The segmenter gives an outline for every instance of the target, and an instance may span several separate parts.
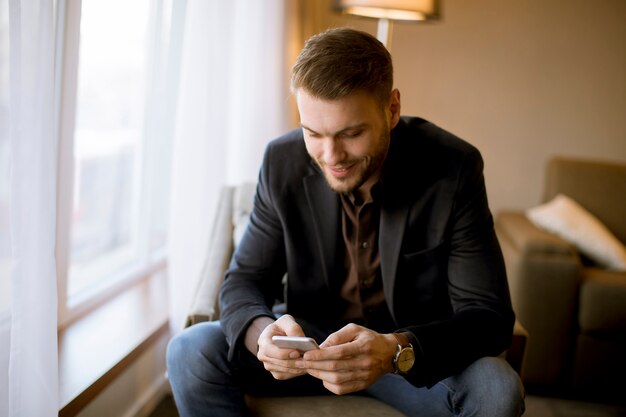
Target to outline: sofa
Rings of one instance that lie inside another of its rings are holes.
[[[252,204],[255,188],[254,183],[246,183],[238,186],[224,186],[220,195],[206,259],[202,272],[198,279],[197,287],[186,320],[186,327],[200,322],[218,320],[219,316],[218,292],[233,251],[245,229]],[[321,417],[325,416],[360,417],[364,416],[381,417],[399,417],[404,415],[395,409],[375,399],[356,395],[338,396],[330,395],[325,396],[262,398],[247,396],[246,400],[253,416],[282,417]],[[518,372],[521,368],[528,334],[520,323],[516,323],[512,345],[503,355]]]
[[[558,157],[548,161],[541,205],[527,210],[503,210],[496,215],[496,229],[504,254],[514,310],[530,334],[522,371],[523,381],[528,391],[591,400],[624,402],[626,387],[626,272],[624,268],[624,244],[626,240],[626,164],[576,158]],[[602,260],[615,250],[621,258],[621,267],[604,265]],[[566,198],[578,207],[576,214],[556,208],[557,202]],[[588,221],[596,221],[591,228],[585,226]]]

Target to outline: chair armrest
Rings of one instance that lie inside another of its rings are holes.
[[[521,376],[522,374],[523,365],[527,343],[528,337],[528,332],[520,322],[516,319],[514,326],[511,346],[506,351],[504,355],[505,358],[516,372]]]
[[[226,186],[221,190],[216,214],[210,238],[206,260],[198,280],[197,287],[185,323],[185,327],[204,321],[213,321],[219,318],[219,310],[218,297],[220,288],[233,251],[233,234],[232,213],[234,188]]]
[[[523,372],[526,382],[537,385],[554,385],[563,378],[567,368],[567,361],[571,354],[577,317],[577,304],[581,275],[581,265],[580,258],[574,246],[556,236],[538,229],[520,212],[501,212],[496,218],[496,228],[505,261],[513,306],[517,318],[523,323],[531,336],[527,346]]]
[[[562,293],[564,287],[577,290],[580,280],[581,261],[576,248],[571,244],[553,234],[541,230],[532,224],[522,212],[502,212],[496,218],[496,230],[502,249],[505,260],[514,306],[522,297],[527,300],[527,291],[535,291],[537,285],[558,286],[559,292],[553,294],[561,299],[570,292]],[[541,291],[544,297],[552,293]],[[530,281],[534,285],[529,287]]]
[[[522,212],[501,212],[496,218],[496,228],[500,238],[506,237],[517,250],[525,255],[549,254],[569,256],[576,256],[576,248],[571,244],[559,237],[555,235],[537,228]]]

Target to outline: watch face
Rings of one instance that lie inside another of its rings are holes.
[[[412,348],[403,348],[399,354],[396,362],[396,366],[399,372],[407,372],[411,369],[414,364],[415,360],[414,352]]]

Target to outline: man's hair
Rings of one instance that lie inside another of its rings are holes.
[[[358,91],[364,91],[375,96],[379,100],[385,102],[389,99],[393,84],[393,69],[391,56],[383,44],[370,34],[348,28],[334,28],[313,36],[307,40],[292,69],[291,89],[294,94],[301,88],[316,97],[328,100],[333,100],[341,98]]]

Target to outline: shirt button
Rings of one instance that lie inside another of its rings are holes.
[[[367,242],[363,242],[362,241],[361,246],[363,249],[367,249],[369,247],[369,243]]]

